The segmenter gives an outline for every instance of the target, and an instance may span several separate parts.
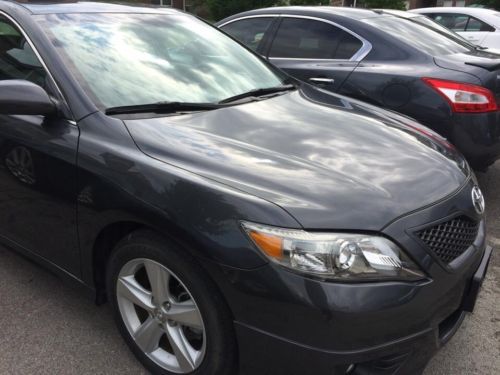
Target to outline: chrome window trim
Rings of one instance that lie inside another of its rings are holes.
[[[303,58],[281,57],[269,57],[270,60],[285,60],[308,61],[330,61],[337,62],[341,61],[360,62],[372,49],[372,44],[367,40],[356,33],[339,24],[329,20],[312,16],[308,16],[288,14],[261,14],[257,15],[253,15],[240,17],[226,22],[218,26],[220,28],[234,22],[246,19],[253,18],[274,17],[308,19],[326,23],[338,28],[350,34],[362,42],[362,45],[358,51],[349,59],[337,59]]]
[[[218,28],[221,28],[227,25],[241,20],[255,18],[276,18],[281,16],[278,14],[274,15],[270,14],[264,14],[262,15],[254,15],[239,17],[228,21],[218,26]]]
[[[12,23],[21,33],[30,46],[43,68],[46,72],[49,78],[52,82],[57,91],[58,94],[62,100],[64,100],[66,106],[67,102],[59,87],[57,83],[37,49],[32,41],[24,30],[18,22],[12,17],[8,14],[1,10],[0,11],[0,16],[4,17]]]

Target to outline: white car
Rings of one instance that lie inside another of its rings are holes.
[[[500,12],[482,8],[456,7],[434,7],[430,8],[423,8],[410,10],[413,12],[425,15],[433,19],[442,25],[458,33],[472,43],[484,47],[500,49]]]

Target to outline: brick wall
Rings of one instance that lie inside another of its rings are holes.
[[[185,5],[185,0],[172,0],[172,7],[179,9],[184,9]]]

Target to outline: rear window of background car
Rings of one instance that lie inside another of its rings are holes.
[[[402,18],[389,16],[383,17],[376,17],[364,19],[362,21],[388,34],[397,39],[433,56],[439,56],[465,52],[470,51],[470,49],[459,43],[455,40],[436,31],[431,27]]]
[[[359,39],[347,32],[339,28],[325,22],[306,19],[294,18],[284,18],[282,21],[272,44],[269,57],[280,58],[332,59],[349,59],[362,47],[362,43]]]

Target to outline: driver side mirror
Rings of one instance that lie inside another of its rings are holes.
[[[4,80],[0,82],[0,114],[9,115],[38,115],[47,116],[56,113],[56,105],[50,98],[46,91],[41,87],[31,82],[24,80]]]

